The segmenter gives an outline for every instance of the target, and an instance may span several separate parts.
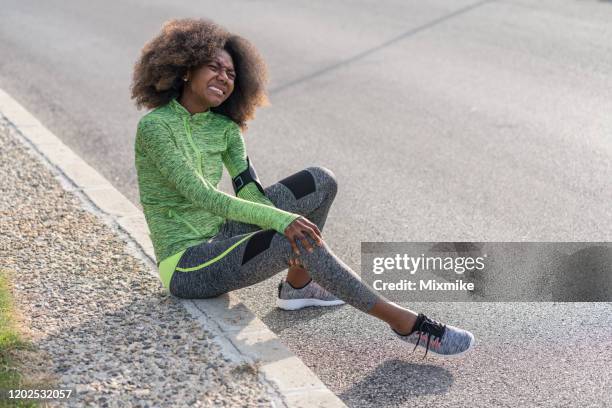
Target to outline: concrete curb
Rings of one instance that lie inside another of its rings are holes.
[[[283,345],[279,338],[232,293],[214,299],[200,300],[182,300],[183,305],[196,320],[209,330],[216,332],[218,341],[224,350],[225,355],[237,362],[247,361],[257,363],[262,374],[269,387],[274,405],[293,407],[345,407],[344,403],[322,383],[318,377],[297,357]],[[152,244],[150,240],[144,215],[107,180],[85,162],[7,93],[0,88],[0,111],[24,138],[27,143],[46,160],[59,175],[64,187],[75,192],[108,223],[115,228],[122,238],[135,246],[137,256],[146,263],[151,274],[158,277]]]

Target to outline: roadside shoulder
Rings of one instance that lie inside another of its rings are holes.
[[[0,205],[9,222],[6,226],[10,233],[1,238],[3,247],[9,248],[9,264],[18,274],[17,292],[25,313],[41,316],[32,320],[33,328],[40,333],[40,346],[54,356],[54,371],[61,374],[62,381],[76,385],[85,402],[101,401],[97,398],[150,400],[154,405],[176,401],[224,404],[288,406],[344,406],[297,357],[285,348],[275,335],[234,296],[228,295],[208,301],[183,301],[170,296],[161,288],[152,259],[152,251],[143,215],[104,179],[19,106],[7,106],[9,97],[0,90],[0,114],[9,111],[12,115],[1,124],[0,138],[4,154],[0,164],[0,171],[9,181]]]

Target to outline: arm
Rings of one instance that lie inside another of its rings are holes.
[[[248,168],[248,163],[244,141],[239,128],[234,122],[227,132],[227,149],[223,156],[224,163],[232,179],[233,179]],[[289,241],[295,254],[299,256],[300,252],[296,241],[301,241],[303,247],[309,252],[313,252],[312,244],[304,237],[308,236],[313,239],[316,245],[322,246],[323,242],[319,228],[313,223],[304,217],[300,217],[295,222],[291,222],[285,231],[285,235]],[[237,195],[246,200],[257,202],[274,207],[274,205],[257,186],[253,181],[240,188]]]
[[[234,122],[227,132],[227,149],[223,155],[223,161],[232,179],[245,170],[248,166],[247,161],[247,157],[244,140],[239,128]],[[262,204],[273,207],[275,207],[273,203],[258,189],[255,183],[251,182],[246,185],[238,192],[237,196],[245,200]]]
[[[273,207],[231,196],[218,190],[205,179],[199,175],[180,152],[171,136],[171,131],[163,122],[150,117],[145,117],[139,123],[137,136],[146,155],[153,161],[160,172],[176,189],[195,205],[224,218],[257,225],[265,229],[273,229],[282,234],[288,225],[299,216]]]

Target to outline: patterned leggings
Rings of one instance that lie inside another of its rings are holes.
[[[182,256],[170,281],[170,292],[175,296],[183,298],[209,298],[258,283],[286,269],[290,258],[296,257],[287,238],[273,230],[262,230],[253,225],[227,220],[213,240],[189,247]],[[332,172],[322,167],[310,167],[266,188],[265,194],[278,208],[304,216],[317,225],[322,232],[330,208],[337,191],[337,182]],[[347,303],[367,313],[381,297],[331,251],[327,244],[319,247],[309,238],[314,250],[311,254],[298,242],[301,254],[298,259],[314,280],[330,292]]]

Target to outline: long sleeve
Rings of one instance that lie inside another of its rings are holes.
[[[257,225],[265,229],[273,229],[282,234],[288,225],[300,216],[267,205],[232,196],[216,189],[212,184],[199,174],[195,170],[180,151],[172,137],[170,128],[161,121],[151,117],[145,117],[139,123],[137,137],[145,154],[155,165],[161,174],[183,195],[195,205],[224,218],[246,223]]]
[[[243,171],[248,167],[246,150],[244,140],[239,127],[234,122],[227,132],[227,149],[223,155],[223,161],[232,179]],[[273,203],[261,192],[252,181],[246,185],[238,192],[237,196],[248,201],[255,202],[270,206],[275,207]]]

